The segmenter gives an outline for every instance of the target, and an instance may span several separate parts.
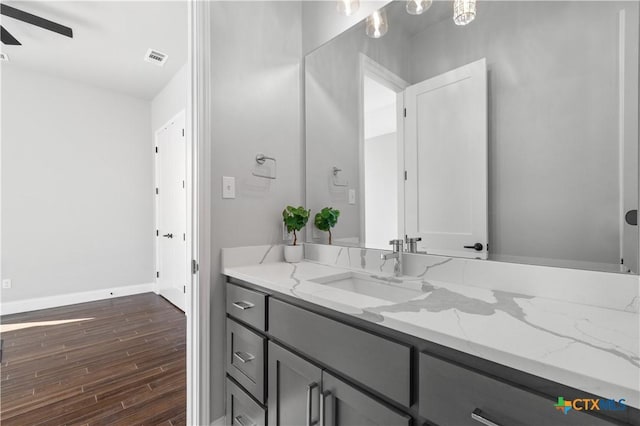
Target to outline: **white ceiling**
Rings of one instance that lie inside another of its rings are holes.
[[[0,18],[3,26],[21,42],[23,46],[10,46],[0,45],[0,50],[9,55],[10,59],[1,66],[13,66],[26,68],[147,99],[152,99],[168,82],[187,60],[187,1],[21,1],[3,0],[3,3],[72,28],[74,35],[73,39],[3,16]],[[169,55],[164,67],[143,61],[149,47]]]

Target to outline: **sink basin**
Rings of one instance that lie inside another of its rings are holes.
[[[423,294],[415,281],[413,287],[408,283],[397,280],[395,283],[393,278],[384,279],[365,274],[353,272],[347,272],[323,277],[310,280],[309,281],[327,286],[388,301],[397,303],[406,301]]]

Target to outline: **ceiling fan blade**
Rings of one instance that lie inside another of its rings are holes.
[[[1,42],[6,45],[21,45],[21,43],[3,27],[0,27],[1,38]]]
[[[5,4],[0,4],[0,14],[25,22],[68,37],[73,38],[73,32],[71,28],[62,25],[12,7]]]

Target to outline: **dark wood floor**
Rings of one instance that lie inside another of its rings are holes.
[[[119,425],[177,425],[186,423],[186,324],[184,314],[159,296],[148,292],[144,294],[2,317],[3,358],[0,368],[0,423],[4,426],[84,424]]]

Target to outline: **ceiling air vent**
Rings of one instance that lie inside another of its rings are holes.
[[[168,55],[153,49],[149,49],[146,54],[144,59],[148,62],[155,64],[159,66],[163,66],[167,60],[168,59]]]
[[[9,61],[9,56],[7,54],[0,52],[0,61]]]

